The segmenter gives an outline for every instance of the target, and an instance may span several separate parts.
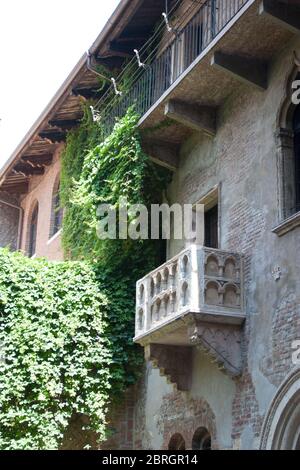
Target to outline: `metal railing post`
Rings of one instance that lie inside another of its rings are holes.
[[[216,35],[216,19],[217,5],[216,0],[211,0],[211,9],[210,7],[211,13],[211,41]]]

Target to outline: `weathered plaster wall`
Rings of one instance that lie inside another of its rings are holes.
[[[17,207],[21,206],[18,199],[6,193],[7,192],[0,191],[0,247],[10,247],[10,249],[15,250],[17,249],[18,237],[19,219],[21,216],[21,212]]]
[[[63,253],[61,247],[61,238],[59,233],[50,239],[51,210],[52,206],[52,196],[55,183],[60,171],[60,156],[61,148],[58,148],[54,156],[53,163],[46,170],[45,174],[41,176],[35,176],[31,179],[28,193],[22,201],[22,207],[24,210],[24,216],[23,231],[21,249],[27,252],[29,235],[29,223],[34,206],[38,201],[39,207],[39,211],[37,232],[36,257],[46,257],[50,260],[63,260]]]
[[[218,111],[217,134],[213,140],[195,133],[182,147],[179,171],[175,174],[167,195],[170,203],[195,203],[216,185],[220,185],[220,248],[244,253],[246,260],[246,303],[247,319],[244,329],[243,345],[245,369],[241,378],[234,382],[198,353],[195,359],[192,390],[187,394],[173,392],[165,379],[149,366],[139,398],[145,409],[144,418],[138,405],[137,412],[140,422],[136,431],[145,449],[166,447],[169,430],[181,432],[190,438],[189,426],[196,427],[193,417],[198,416],[198,427],[205,418],[197,410],[197,402],[206,403],[208,420],[213,431],[213,446],[220,448],[258,448],[262,422],[277,388],[293,367],[291,342],[300,338],[300,227],[280,238],[271,231],[278,223],[278,178],[276,136],[280,108],[286,94],[287,80],[293,69],[293,50],[300,50],[300,40],[295,40],[279,55],[270,68],[268,89],[263,93],[248,86],[238,84],[236,90]],[[177,242],[170,242],[169,257],[177,253],[183,246]],[[276,281],[271,272],[276,266],[280,266],[283,275]]]

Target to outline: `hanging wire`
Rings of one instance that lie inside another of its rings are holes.
[[[162,30],[165,25],[164,21],[162,21],[153,36],[151,36],[141,48],[139,52],[140,56],[142,56],[143,52],[149,47],[150,47],[162,31]],[[127,72],[130,67],[136,65],[134,59],[131,59],[116,78],[117,83],[121,82],[123,77]],[[102,98],[106,98],[104,97],[111,91],[111,87],[109,87],[109,88],[105,93],[98,101],[95,106],[97,107],[100,102],[102,102]],[[177,0],[172,8],[170,13],[174,11],[182,0]]]
[[[109,113],[115,106],[116,105],[120,103],[117,96],[113,97],[109,96],[107,100],[105,101],[109,101],[106,106],[102,107],[101,114],[104,115],[109,115]],[[188,9],[181,19],[184,21],[187,15],[190,14],[191,10],[195,8],[194,6]],[[132,85],[132,88],[137,85],[138,81],[138,80],[135,81],[137,82]],[[154,55],[156,51],[155,50],[148,56]],[[155,49],[158,49],[160,46],[160,44],[158,44]],[[136,77],[133,78],[138,78],[137,76],[139,71],[136,72]],[[126,105],[126,101],[121,101],[124,103],[124,107]],[[100,103],[104,105],[106,103]],[[199,3],[197,1],[198,5],[199,7]]]
[[[113,90],[110,86],[109,88],[104,94],[98,101],[95,106],[98,109],[100,104],[104,107],[100,111],[103,116],[118,103],[118,98],[122,92],[114,93],[114,96],[110,96]],[[131,78],[132,86],[134,86],[142,75],[144,70],[140,67],[136,70],[136,59],[131,59],[130,61],[120,73],[116,79],[118,82],[122,80],[123,77],[130,67],[134,66],[134,70]],[[151,46],[158,36],[162,31],[165,26],[165,21],[162,21],[157,29],[156,33],[143,45],[139,52],[139,56],[141,55],[142,51]],[[180,23],[176,29],[178,28],[192,12],[194,10],[198,9],[200,4],[199,0],[195,0],[191,6],[187,9],[181,17]],[[161,43],[156,43],[155,47],[151,51],[146,60],[147,63],[151,62],[153,55],[155,59],[157,50],[161,47]],[[170,11],[169,16],[176,9],[181,0],[177,0],[176,2]]]

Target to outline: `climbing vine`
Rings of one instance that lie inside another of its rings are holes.
[[[100,123],[93,121],[87,108],[79,128],[69,133],[66,146],[62,156],[61,198],[65,211],[63,226],[63,245],[67,261],[56,263],[40,260],[31,260],[20,254],[0,249],[0,449],[57,449],[61,444],[66,427],[74,415],[81,414],[89,417],[87,428],[97,433],[99,441],[105,439],[107,432],[106,417],[109,409],[128,387],[136,382],[142,369],[143,357],[140,348],[134,345],[135,285],[137,280],[160,263],[160,242],[148,240],[100,240],[97,235],[98,216],[97,211],[99,204],[105,202],[117,208],[121,197],[126,197],[129,204],[143,204],[148,207],[151,203],[160,202],[161,194],[169,179],[169,173],[154,166],[143,152],[137,126],[138,118],[133,109],[129,109],[125,116],[117,122],[111,135],[104,139]]]
[[[100,290],[95,274],[90,265],[82,262],[67,262],[53,263],[42,260],[31,260],[19,253],[12,254],[8,250],[0,249],[0,449],[57,449],[60,445],[66,428],[72,416],[77,413],[89,416],[91,429],[97,433],[100,439],[105,437],[106,412],[111,383],[110,365],[112,361],[110,346],[105,334],[106,327],[105,323],[107,300]]]
[[[111,349],[112,361],[110,368],[112,386],[110,396],[111,400],[119,399],[125,389],[136,381],[140,373],[143,360],[141,350],[133,343],[135,306],[135,283],[141,277],[161,263],[161,245],[160,241],[126,239],[102,240],[98,238],[96,229],[98,224],[97,207],[102,203],[107,203],[118,209],[120,197],[126,197],[129,204],[142,204],[149,208],[150,204],[161,201],[162,192],[170,178],[169,172],[154,165],[142,150],[140,134],[137,127],[138,116],[131,107],[124,117],[117,122],[111,135],[103,140],[101,124],[89,121],[89,116],[85,115],[82,125],[84,132],[80,129],[69,135],[67,145],[62,157],[62,180],[61,185],[65,207],[65,214],[63,226],[63,244],[66,255],[75,260],[82,259],[89,260],[93,265],[101,291],[105,294],[108,300],[108,312],[106,333]],[[80,163],[73,166],[73,160]]]
[[[97,206],[102,203],[108,203],[117,208],[121,197],[126,197],[129,204],[143,204],[148,207],[151,203],[160,202],[162,192],[169,180],[169,173],[153,164],[142,150],[139,132],[137,128],[138,117],[131,107],[124,117],[117,122],[111,135],[103,140],[101,125],[89,121],[86,115],[82,128],[89,126],[91,132],[83,133],[80,129],[69,135],[67,145],[62,157],[62,180],[61,184],[66,213],[63,226],[63,244],[66,255],[73,259],[89,259],[93,264],[101,290],[108,297],[109,311],[106,333],[111,345],[113,361],[111,368],[113,384],[111,398],[117,397],[130,385],[135,382],[141,369],[142,358],[141,351],[133,344],[135,301],[135,282],[161,262],[160,242],[148,240],[102,240],[97,237]],[[80,163],[81,172],[77,171],[78,165],[73,166],[73,160]],[[84,161],[80,160],[84,151]]]

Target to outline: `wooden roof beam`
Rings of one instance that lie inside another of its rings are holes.
[[[108,52],[110,53],[117,56],[129,58],[132,58],[134,53],[133,54],[133,49],[139,47],[136,44],[131,47],[128,43],[126,45],[118,43],[118,41],[112,41],[109,43]]]
[[[26,177],[27,176],[40,175],[44,174],[44,168],[39,167],[35,167],[35,168],[29,165],[18,163],[13,167],[12,172],[15,174],[21,174],[21,175]]]
[[[81,88],[79,87],[75,88],[73,88],[72,91],[73,96],[77,96],[86,99],[91,99],[96,97],[99,96],[100,93],[98,88],[94,88],[84,87]]]
[[[63,120],[53,119],[48,122],[50,126],[58,128],[61,131],[71,130],[72,129],[80,124],[80,120],[72,119],[74,120]]]
[[[9,183],[9,182],[5,180],[0,188],[11,194],[26,194],[28,191],[28,186],[29,186],[28,182],[23,180],[22,182],[18,183]]]
[[[22,156],[22,161],[29,164],[37,164],[45,166],[49,166],[52,162],[53,158],[53,155],[51,154],[45,154],[41,155],[26,155]]]
[[[54,144],[58,143],[65,142],[66,138],[66,133],[64,132],[52,130],[45,130],[39,132],[39,136],[43,139],[47,139],[51,144],[56,143]]]

